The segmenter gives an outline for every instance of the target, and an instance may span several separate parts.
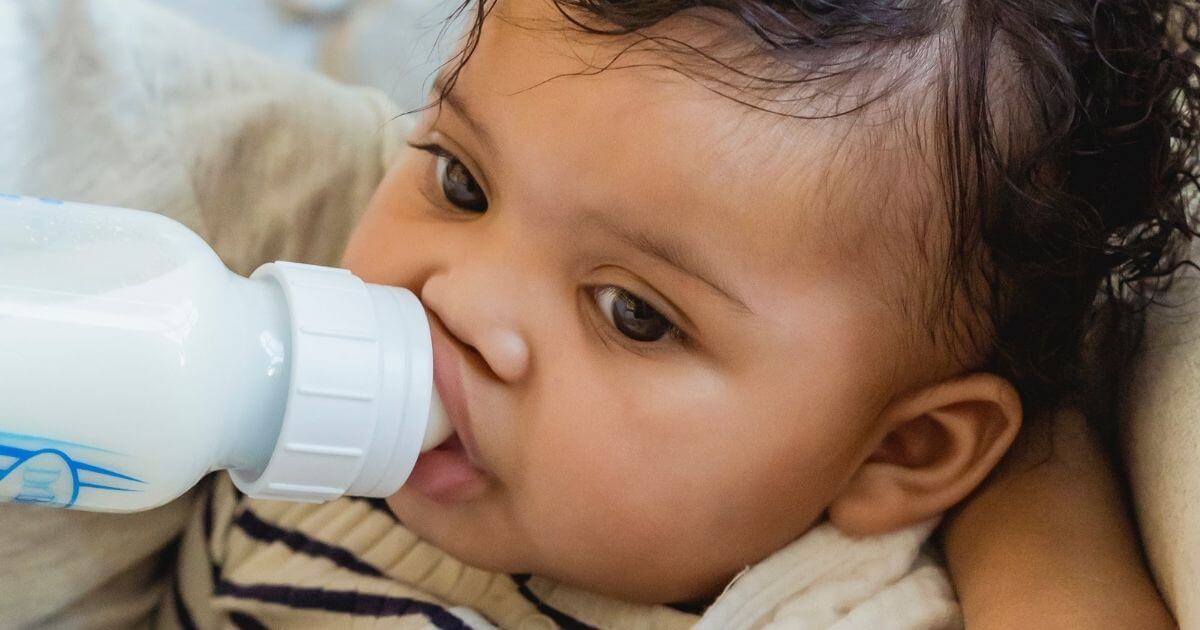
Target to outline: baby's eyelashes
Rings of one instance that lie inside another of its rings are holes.
[[[477,179],[467,166],[456,156],[438,144],[417,144],[409,143],[411,147],[431,154],[436,158],[435,166],[434,187],[445,201],[455,208],[463,211],[482,214],[487,211],[489,202]]]
[[[645,300],[627,290],[609,285],[593,288],[593,297],[601,313],[612,327],[623,336],[633,341],[643,343],[653,343],[663,339],[680,340],[683,335],[681,330]]]

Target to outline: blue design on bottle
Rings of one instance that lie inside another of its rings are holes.
[[[70,507],[75,504],[82,489],[118,492],[135,492],[141,490],[135,486],[146,482],[132,476],[89,463],[78,456],[69,453],[75,451],[90,451],[96,453],[113,453],[107,450],[80,444],[20,434],[0,432],[0,501],[46,505],[58,507]]]

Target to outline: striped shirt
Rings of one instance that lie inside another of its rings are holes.
[[[943,570],[918,553],[932,523],[871,539],[852,540],[823,524],[737,578],[702,616],[676,607],[623,602],[567,586],[539,576],[500,574],[468,566],[418,537],[399,522],[382,500],[344,498],[323,504],[303,504],[249,499],[239,494],[225,474],[219,474],[203,489],[179,549],[176,576],[159,609],[157,628],[518,628],[746,628],[773,625],[783,628],[940,628],[957,626],[960,618]]]
[[[214,476],[200,498],[180,548],[176,578],[160,610],[158,628],[369,627],[406,628],[585,628],[600,627],[691,628],[700,617],[671,607],[620,602],[577,590],[535,576],[492,573],[466,565],[424,541],[400,524],[382,500],[345,498],[319,505],[247,499],[239,494],[225,474]]]

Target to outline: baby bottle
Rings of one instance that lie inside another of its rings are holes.
[[[319,502],[345,495],[380,497],[392,494],[406,481],[420,452],[441,442],[450,432],[434,388],[429,322],[415,295],[403,289],[366,284],[345,270],[282,262],[263,265],[248,279],[232,273],[197,235],[175,221],[147,212],[0,194],[0,500],[116,513],[147,510],[181,495],[212,470],[227,469],[239,490],[253,497]]]

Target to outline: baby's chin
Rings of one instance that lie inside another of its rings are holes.
[[[387,506],[398,521],[413,534],[466,564],[484,570],[503,573],[531,573],[528,563],[522,561],[522,543],[509,533],[512,529],[511,524],[497,521],[495,507],[487,505],[487,493],[471,501],[443,502],[432,499],[410,488],[404,487],[386,499]]]
[[[507,574],[534,574],[568,586],[624,601],[645,604],[672,604],[709,601],[722,591],[735,572],[709,572],[703,577],[687,579],[688,571],[680,567],[650,575],[644,573],[647,563],[599,572],[595,570],[600,563],[588,560],[596,555],[565,545],[553,545],[553,553],[544,545],[532,545],[516,533],[523,530],[511,521],[499,519],[497,505],[473,505],[468,502],[448,504],[435,501],[409,488],[403,488],[385,500],[397,520],[419,538],[469,566],[488,571]]]

